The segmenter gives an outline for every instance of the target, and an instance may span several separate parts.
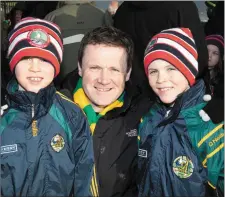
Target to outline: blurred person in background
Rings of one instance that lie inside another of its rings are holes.
[[[62,63],[61,71],[58,77],[54,80],[56,87],[60,87],[61,83],[67,74],[71,72],[77,68],[78,49],[80,45],[80,42],[85,34],[90,31],[97,27],[101,27],[101,26],[105,25],[105,16],[104,12],[95,6],[94,2],[85,0],[79,1],[65,1],[63,6],[59,8],[48,14],[45,19],[53,22],[58,25],[61,29],[63,38],[64,50],[64,59]]]

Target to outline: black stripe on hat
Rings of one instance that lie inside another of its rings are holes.
[[[176,36],[188,43],[190,45],[197,51],[196,45],[195,44],[189,37],[185,36],[182,34],[178,32],[174,31],[170,31],[172,30],[168,31],[164,31],[160,32],[161,34],[165,33],[166,34],[171,34]]]
[[[9,59],[10,60],[11,60],[15,54],[17,52],[22,49],[29,47],[35,48],[39,48],[40,47],[36,47],[31,45],[30,44],[26,39],[24,40],[23,40],[17,43],[13,49],[12,50],[9,56],[8,55]],[[59,63],[61,62],[60,57],[57,50],[54,45],[50,42],[48,46],[44,48],[42,48],[51,52],[55,55],[59,62]]]
[[[159,50],[160,51],[166,51],[170,53],[176,57],[178,59],[191,71],[194,76],[197,76],[198,72],[192,64],[187,60],[185,56],[176,49],[175,48],[165,44],[155,44],[154,47],[147,53],[151,53],[151,52]]]
[[[32,22],[27,22],[18,26],[16,29],[14,29],[9,33],[8,38],[10,39],[11,36],[17,31],[22,28],[30,25],[35,25],[33,26],[37,25],[41,25],[47,27],[56,33],[61,40],[63,40],[62,36],[59,32],[54,26],[47,23],[46,23],[39,21],[30,21]],[[33,30],[32,28],[31,31]],[[37,29],[39,29],[38,27]],[[63,41],[62,42],[63,44]]]

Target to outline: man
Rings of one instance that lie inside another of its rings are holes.
[[[87,117],[93,136],[94,151],[98,190],[94,191],[95,195],[100,197],[119,196],[137,196],[137,189],[135,181],[136,168],[137,144],[137,133],[138,125],[142,116],[147,112],[151,104],[149,100],[141,97],[139,92],[132,87],[132,82],[129,80],[132,68],[133,46],[132,40],[124,33],[119,30],[112,27],[101,27],[93,30],[85,35],[81,42],[78,54],[78,69],[69,74],[63,83],[63,87],[69,90],[73,95],[73,101],[82,108]]]

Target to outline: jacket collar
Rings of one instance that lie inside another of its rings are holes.
[[[177,98],[173,106],[174,107],[167,107],[160,101],[158,101],[159,105],[159,109],[158,112],[163,115],[165,115],[168,110],[170,110],[168,117],[167,117],[157,126],[162,126],[171,123],[176,120],[181,110],[183,110],[196,106],[196,105],[201,103],[204,102],[203,97],[205,93],[206,90],[205,85],[203,80],[201,79],[196,82],[196,84]]]
[[[35,116],[42,116],[48,112],[52,104],[53,100],[53,95],[55,94],[56,90],[53,84],[51,84],[45,88],[42,89],[37,93],[27,91],[19,90],[19,86],[17,81],[14,76],[10,81],[7,86],[7,101],[9,106],[14,108],[25,112],[30,111],[32,107],[35,109]]]

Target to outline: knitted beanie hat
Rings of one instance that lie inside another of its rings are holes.
[[[15,25],[14,29],[9,33],[9,40],[8,57],[10,61],[9,65],[12,72],[14,71],[15,67],[20,60],[25,57],[36,57],[43,58],[54,66],[55,70],[55,76],[59,75],[60,67],[60,63],[62,62],[63,52],[63,42],[61,32],[58,26],[48,21],[36,18],[28,17],[23,19]]]
[[[217,46],[220,52],[221,58],[224,54],[224,38],[220,35],[216,35],[217,34],[213,35],[210,35],[206,37],[206,42],[208,46],[209,44]]]
[[[172,28],[162,31],[153,37],[147,46],[145,52],[144,63],[144,67],[146,75],[148,76],[148,66],[154,61],[158,59],[164,60],[171,64],[179,70],[186,78],[191,86],[195,83],[196,76],[198,75],[198,55],[197,50],[193,36],[189,28]]]

